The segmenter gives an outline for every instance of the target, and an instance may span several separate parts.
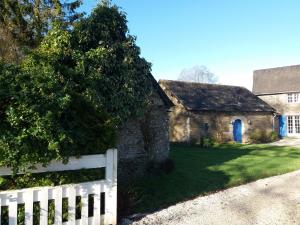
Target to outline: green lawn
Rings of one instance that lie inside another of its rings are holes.
[[[154,176],[146,177],[135,183],[137,195],[142,197],[138,203],[134,206],[133,212],[140,212],[157,210],[191,198],[242,184],[262,178],[285,173],[295,170],[300,169],[300,149],[287,147],[279,147],[264,145],[224,145],[224,146],[208,149],[202,149],[198,147],[175,146],[171,147],[171,157],[175,163],[175,170],[169,175]]]

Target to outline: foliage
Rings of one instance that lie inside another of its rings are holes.
[[[291,147],[283,147],[264,145],[244,145],[240,144],[228,145],[229,144],[216,147],[208,148],[202,148],[198,146],[193,146],[173,145],[171,148],[171,159],[175,162],[176,167],[172,173],[168,174],[155,175],[144,177],[132,183],[136,191],[135,196],[142,196],[130,213],[139,213],[155,211],[202,195],[206,195],[227,188],[243,184],[260,179],[300,169],[300,164],[299,149]]]
[[[2,0],[0,3],[0,38],[1,42],[0,51],[0,56],[7,62],[18,62],[22,57],[22,53],[28,49],[36,48],[41,42],[43,38],[51,28],[53,22],[58,21],[62,23],[67,27],[71,25],[75,21],[83,15],[75,11],[81,5],[81,0],[64,1],[58,0],[25,0],[27,1],[19,0]],[[7,46],[12,46],[13,48],[7,48]]]
[[[276,141],[278,138],[278,134],[275,132],[274,131],[268,132],[264,130],[256,130],[258,129],[254,130],[249,134],[249,136],[251,143],[268,143]]]
[[[135,44],[135,39],[128,34],[125,15],[116,6],[99,5],[89,17],[83,19],[73,30],[69,30],[61,23],[56,23],[37,49],[27,56],[20,65],[8,65],[0,62],[0,165],[12,167],[15,173],[20,170],[25,170],[37,163],[47,164],[52,159],[62,160],[66,162],[69,156],[103,152],[108,148],[115,146],[115,135],[117,127],[130,116],[141,113],[151,89],[149,78],[150,72],[150,64],[140,57],[140,50]]]
[[[205,147],[203,148],[208,148],[213,146],[213,140],[210,138],[204,138],[202,139],[201,140],[201,146]]]
[[[187,69],[182,70],[178,78],[178,80],[183,81],[193,82],[200,83],[209,83],[214,84],[218,82],[218,78],[216,75],[209,71],[207,67],[203,66],[194,66],[194,67]]]
[[[80,67],[80,73],[88,73],[93,75],[93,81],[97,88],[105,97],[102,102],[107,111],[112,114],[118,119],[123,121],[131,115],[137,115],[141,114],[141,109],[145,108],[145,101],[151,90],[150,71],[151,65],[144,59],[140,57],[140,49],[135,43],[135,37],[128,34],[128,28],[126,24],[127,20],[125,14],[119,11],[118,7],[114,6],[109,7],[104,4],[95,8],[90,17],[84,19],[75,26],[72,44],[77,47],[78,51],[84,52],[84,57],[81,58]]]
[[[0,190],[9,190],[27,188],[35,187],[40,186],[54,186],[75,183],[85,182],[97,180],[104,179],[104,173],[103,169],[84,169],[76,171],[71,171],[51,172],[39,174],[32,174],[18,175],[14,177],[8,176],[4,176],[0,177]]]

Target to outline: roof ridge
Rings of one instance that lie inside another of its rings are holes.
[[[258,71],[269,70],[286,68],[295,67],[300,67],[300,64],[293,64],[295,65],[282,66],[272,67],[260,69],[256,69],[252,72]]]
[[[242,88],[247,90],[249,91],[251,91],[246,88],[242,86],[233,85],[219,84],[204,83],[196,82],[183,81],[175,80],[160,79],[158,82],[160,83],[161,82],[173,82],[182,83],[189,84],[204,85],[213,86],[217,86],[222,87],[220,86],[227,87]]]

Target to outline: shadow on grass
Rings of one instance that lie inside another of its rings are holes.
[[[152,176],[148,176],[134,182],[134,186],[141,198],[137,203],[132,212],[152,212],[186,200],[192,199],[200,195],[204,195],[210,193],[230,187],[242,184],[262,178],[284,173],[292,171],[300,168],[300,149],[294,148],[263,145],[224,145],[213,148],[205,149],[195,146],[194,147],[188,146],[173,145],[171,148],[171,157],[175,164],[175,169],[170,175]]]

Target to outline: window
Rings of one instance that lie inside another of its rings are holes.
[[[298,115],[296,116],[287,116],[287,130],[288,134],[295,135],[296,135],[300,134],[300,116]]]
[[[209,127],[208,123],[205,123],[204,126],[205,131],[207,132],[209,128]]]
[[[288,103],[296,103],[300,102],[299,99],[299,93],[290,93],[292,94],[288,94]]]
[[[292,94],[288,94],[288,101],[289,103],[293,102],[293,95]]]
[[[288,133],[291,134],[293,133],[293,116],[289,116],[287,117],[288,119]]]
[[[294,120],[295,123],[295,133],[298,134],[300,133],[300,116],[296,116],[294,117],[295,121]]]
[[[298,102],[298,93],[295,93],[294,96],[294,102]]]

